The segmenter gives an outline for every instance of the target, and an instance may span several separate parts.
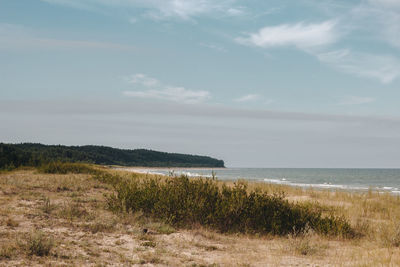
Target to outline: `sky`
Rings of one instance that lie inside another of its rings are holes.
[[[131,0],[0,0],[0,142],[38,142],[48,144],[81,145],[92,144],[131,149],[144,148],[170,152],[206,155],[223,159],[227,167],[399,168],[400,161],[400,0],[392,0]]]

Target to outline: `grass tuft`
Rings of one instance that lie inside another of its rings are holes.
[[[60,212],[60,216],[71,221],[75,218],[80,218],[87,215],[88,213],[84,206],[79,203],[76,203],[70,202],[68,203],[64,203],[62,210]]]
[[[96,222],[89,224],[85,225],[85,229],[89,230],[92,234],[95,234],[99,232],[111,232],[113,231],[115,227],[114,223],[102,222]]]
[[[41,209],[44,213],[49,214],[57,207],[49,201],[51,200],[47,197],[45,197],[42,204]]]
[[[25,245],[26,250],[29,256],[30,255],[43,256],[47,256],[51,253],[50,252],[54,246],[54,242],[51,238],[47,238],[43,232],[38,231],[30,234],[27,239]]]
[[[15,245],[11,244],[2,244],[0,247],[0,260],[5,259],[11,259],[15,254],[16,256],[17,249]]]
[[[152,248],[156,247],[156,242],[152,241],[146,241],[144,242],[140,245],[147,247],[154,247]]]
[[[14,219],[9,217],[6,221],[6,225],[9,227],[10,227],[14,228],[19,226],[19,222],[15,220]]]
[[[295,242],[295,250],[300,254],[305,256],[308,255],[312,255],[316,253],[317,251],[317,250],[316,246],[311,243],[310,240],[306,239],[302,239],[299,241]]]

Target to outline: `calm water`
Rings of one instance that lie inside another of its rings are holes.
[[[370,189],[390,192],[396,194],[400,194],[400,169],[305,169],[283,168],[229,168],[225,169],[219,169],[213,170],[219,180],[231,180],[242,179],[254,181],[261,181],[269,183],[292,185],[294,186],[324,188],[331,189],[360,190],[366,190]],[[212,173],[212,169],[180,169],[173,172],[176,174],[185,174],[192,177],[199,176],[203,176],[210,177]],[[145,172],[169,175],[169,170],[146,170]]]

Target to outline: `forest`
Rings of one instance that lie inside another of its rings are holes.
[[[156,167],[224,167],[224,161],[206,156],[162,152],[144,149],[121,149],[103,146],[88,145],[82,146],[47,145],[35,143],[30,143],[12,144],[0,143],[0,169],[7,170],[16,168],[22,166],[31,166],[35,167],[52,162],[78,162],[105,165],[133,166]]]

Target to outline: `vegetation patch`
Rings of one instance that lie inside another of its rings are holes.
[[[71,202],[69,203],[65,203],[60,211],[60,217],[67,219],[71,221],[75,218],[80,218],[86,216],[88,213],[85,207],[79,203],[75,203]]]
[[[54,246],[54,242],[52,238],[47,238],[43,232],[38,231],[30,234],[27,239],[25,245],[26,250],[29,256],[30,255],[43,256],[47,256],[51,253],[50,252]]]
[[[46,196],[43,200],[43,202],[40,208],[41,208],[42,211],[46,214],[50,214],[56,207],[55,205],[51,203],[49,198],[47,197]]]
[[[2,244],[0,247],[0,260],[5,259],[11,259],[15,254],[16,256],[17,251],[17,247],[13,244]]]
[[[115,226],[115,224],[111,223],[97,222],[93,222],[95,223],[87,224],[85,225],[85,229],[89,231],[93,234],[95,234],[99,232],[110,232],[114,230]]]
[[[80,163],[57,162],[51,162],[41,166],[38,168],[39,172],[43,173],[52,174],[66,174],[70,173],[79,174],[98,174],[100,171],[86,164]]]
[[[142,246],[149,247],[156,247],[156,243],[153,241],[146,241],[142,243]]]
[[[291,234],[295,235],[304,234],[309,228],[320,234],[347,237],[354,237],[355,233],[345,218],[333,215],[323,216],[321,211],[315,210],[306,205],[291,203],[284,198],[284,194],[270,194],[256,190],[249,191],[245,182],[236,182],[232,188],[224,184],[220,187],[215,179],[190,179],[186,176],[160,178],[137,179],[121,178],[119,175],[96,175],[97,180],[110,182],[115,187],[115,193],[108,198],[109,207],[115,211],[134,212],[142,212],[148,216],[160,219],[174,226],[183,227],[190,227],[197,224],[216,229],[222,232],[267,233],[278,235],[284,235]]]

